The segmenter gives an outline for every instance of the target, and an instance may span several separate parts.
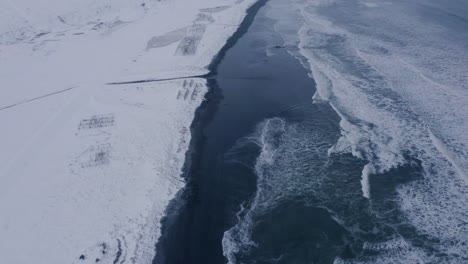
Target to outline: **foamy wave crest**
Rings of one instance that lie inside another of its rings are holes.
[[[305,164],[303,160],[304,156],[317,166],[309,168],[319,168],[325,164],[327,157],[327,151],[333,141],[327,136],[305,129],[299,124],[290,124],[282,118],[273,118],[260,123],[254,136],[248,138],[257,144],[261,150],[256,162],[255,169],[257,177],[257,191],[249,206],[242,207],[238,215],[238,223],[225,233],[222,241],[224,254],[230,264],[240,263],[239,258],[241,259],[257,246],[251,237],[253,229],[261,217],[267,215],[280,202],[292,199],[297,196],[311,192],[319,179],[312,176],[317,173],[306,174],[303,169],[308,170],[310,164]]]
[[[253,215],[259,204],[261,199],[259,190],[249,208],[245,208],[242,205],[241,209],[237,215],[238,223],[236,226],[225,232],[222,242],[224,254],[230,264],[237,263],[236,259],[236,255],[241,253],[256,245],[250,238],[251,230],[253,226]],[[282,119],[274,118],[275,119],[270,119],[260,124],[257,135],[248,137],[249,140],[257,144],[261,149],[255,168],[257,173],[263,164],[271,164],[274,162],[276,150],[281,142],[284,133],[285,123]],[[260,182],[266,180],[261,177],[257,180]],[[260,176],[264,174],[256,174]]]

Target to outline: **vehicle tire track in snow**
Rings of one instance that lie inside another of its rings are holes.
[[[133,84],[139,83],[154,82],[159,82],[176,80],[187,79],[198,78],[209,79],[213,77],[209,74],[205,74],[203,75],[186,76],[180,77],[168,78],[158,79],[154,79],[138,80],[132,81],[116,82],[112,82],[106,84],[108,85],[114,85]]]
[[[0,111],[3,110],[17,106],[23,104],[37,100],[54,95],[69,91],[77,87],[71,87],[61,90],[57,91],[47,94],[41,96],[26,100],[15,103],[7,106],[1,107],[0,106]]]

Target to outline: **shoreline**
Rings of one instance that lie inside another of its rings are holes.
[[[156,254],[153,260],[153,264],[161,263],[164,259],[164,255],[157,255],[162,251],[157,248],[164,239],[164,230],[173,225],[175,220],[180,212],[180,210],[187,202],[188,192],[190,192],[193,179],[190,178],[190,174],[193,169],[192,166],[194,160],[200,159],[198,153],[202,152],[202,147],[204,139],[203,132],[204,127],[208,124],[216,113],[219,104],[222,100],[223,96],[216,79],[217,71],[217,67],[224,57],[227,51],[245,34],[260,8],[266,4],[269,0],[257,0],[246,10],[245,15],[240,25],[235,32],[226,42],[226,43],[212,60],[208,67],[209,72],[202,77],[206,79],[208,90],[205,95],[205,99],[196,110],[191,126],[190,124],[191,137],[188,149],[186,153],[181,177],[185,179],[186,183],[185,185],[170,202],[161,221],[162,225],[161,234],[156,244]]]

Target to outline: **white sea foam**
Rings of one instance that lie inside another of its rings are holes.
[[[364,243],[364,249],[370,251],[378,252],[379,254],[374,256],[368,257],[364,259],[360,260],[344,260],[340,258],[335,259],[334,264],[352,264],[375,263],[389,264],[402,263],[409,263],[420,264],[427,263],[420,257],[426,254],[420,250],[416,249],[410,245],[404,240],[400,238],[396,238],[391,240],[380,243]]]
[[[303,128],[297,124],[289,124],[281,118],[271,118],[259,124],[254,136],[247,137],[260,147],[261,151],[256,161],[255,170],[257,177],[257,192],[249,206],[242,207],[238,215],[238,223],[224,234],[223,241],[223,251],[230,264],[240,263],[237,257],[241,256],[257,246],[251,237],[255,225],[262,216],[269,213],[278,203],[303,194],[308,194],[320,181],[319,171],[310,170],[305,173],[304,168],[319,168],[325,164],[327,159],[326,153],[332,142],[327,135],[322,135],[318,132],[313,132]],[[316,164],[310,167],[304,162],[304,158],[308,160],[313,160]]]
[[[361,184],[362,188],[362,192],[364,197],[369,199],[370,197],[370,192],[369,177],[370,175],[373,171],[374,170],[371,164],[368,164],[364,166],[362,173]]]
[[[296,2],[296,8],[300,9],[305,22],[299,33],[301,37],[301,54],[307,57],[317,84],[317,98],[328,100],[342,119],[341,123],[343,139],[330,151],[343,150],[343,141],[351,144],[351,153],[370,162],[363,170],[362,188],[364,196],[368,197],[370,188],[368,179],[371,167],[375,173],[381,173],[400,166],[407,162],[407,155],[421,160],[424,171],[424,178],[398,188],[400,209],[418,231],[441,240],[433,245],[438,250],[451,255],[444,260],[468,258],[468,251],[463,248],[468,230],[464,223],[468,206],[465,177],[468,162],[467,137],[468,124],[467,120],[468,102],[466,71],[466,48],[459,45],[459,40],[466,38],[466,34],[447,27],[446,21],[463,28],[463,20],[456,21],[451,9],[439,8],[436,13],[446,19],[441,21],[419,15],[415,18],[416,12],[436,12],[400,2],[396,5],[385,5],[378,9],[365,9],[338,1],[315,1],[311,3]]]
[[[263,193],[259,189],[249,208],[240,207],[241,209],[237,215],[238,220],[238,224],[229,230],[225,232],[222,242],[224,255],[228,259],[228,263],[232,264],[237,263],[236,259],[236,255],[243,251],[255,246],[255,242],[251,240],[251,235],[254,222],[253,218],[258,206],[261,206],[261,202]],[[275,158],[275,154],[281,140],[282,136],[285,131],[285,124],[283,120],[278,118],[272,118],[260,124],[256,136],[248,137],[262,149],[257,161],[255,169],[259,178],[258,181],[258,188],[261,188],[260,184],[266,180],[262,177],[265,175],[261,172],[261,167],[265,165],[269,165],[273,164]]]

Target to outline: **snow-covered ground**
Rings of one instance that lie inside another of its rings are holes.
[[[195,110],[201,103],[207,90],[205,79],[191,77],[207,73],[207,65],[237,28],[247,9],[255,0],[168,0],[164,1],[148,0],[133,1],[123,0],[0,0],[0,144],[0,263],[150,263],[155,253],[154,247],[159,235],[159,222],[169,201],[184,184],[180,175],[190,138],[190,126]],[[175,78],[171,80],[140,83],[116,84],[109,83]]]

